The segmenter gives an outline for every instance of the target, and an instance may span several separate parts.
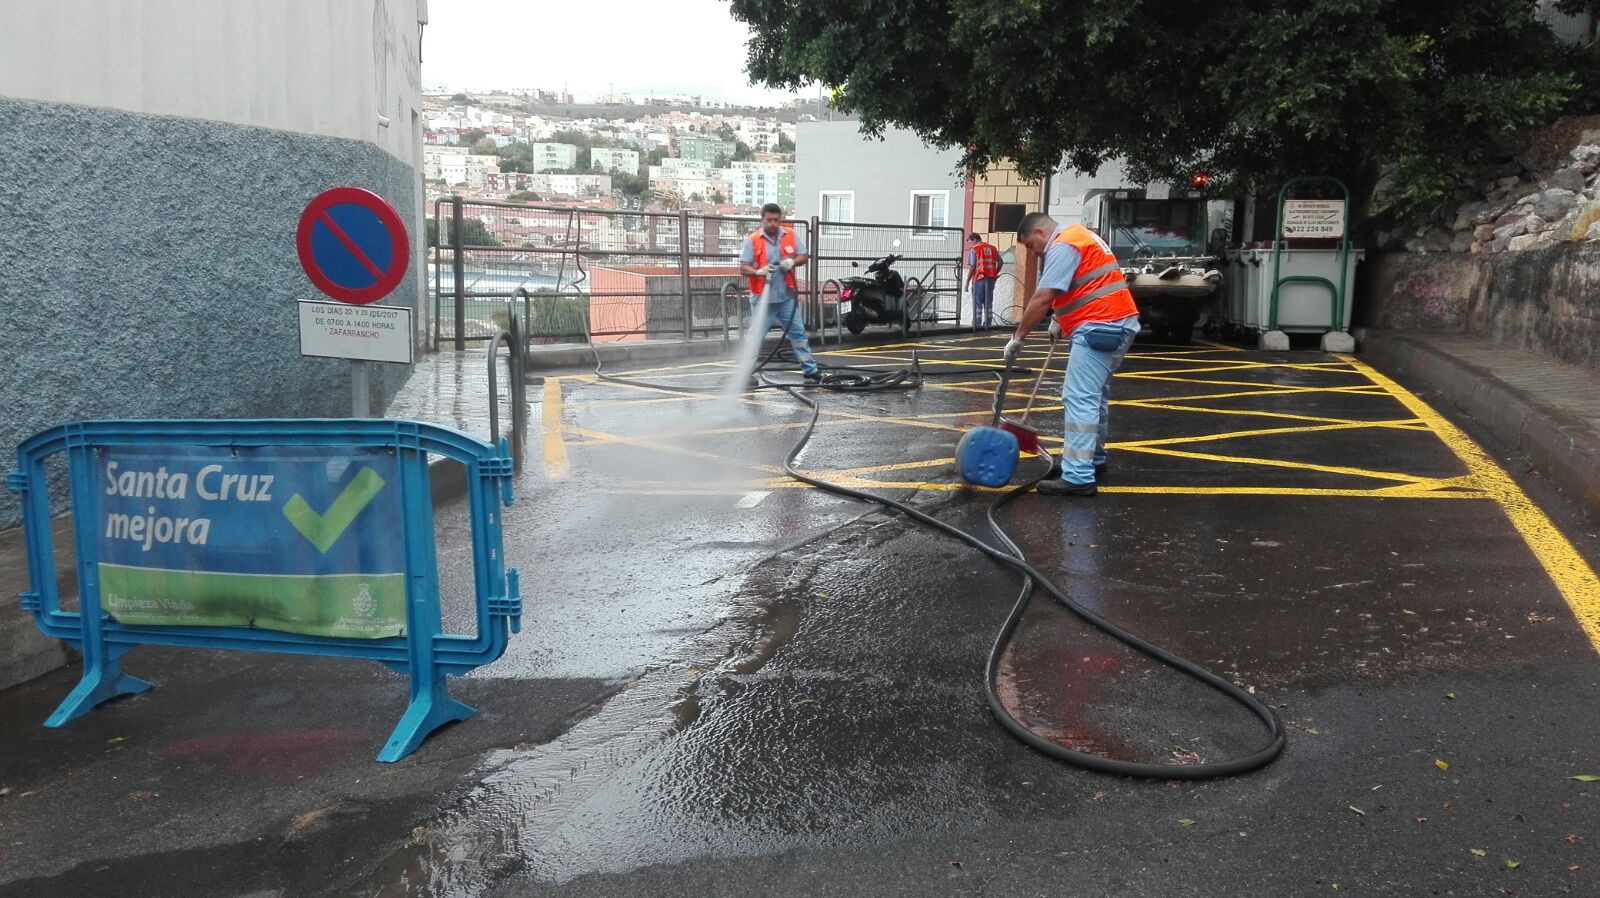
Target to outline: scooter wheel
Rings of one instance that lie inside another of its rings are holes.
[[[858,312],[853,311],[846,314],[844,318],[844,324],[847,330],[853,334],[859,334],[863,332],[866,326],[866,321],[863,315]]]

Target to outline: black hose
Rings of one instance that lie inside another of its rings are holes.
[[[761,374],[783,347],[782,340],[756,369],[757,389],[781,389],[812,410],[809,422],[784,459],[784,470],[793,478],[830,493],[886,507],[960,541],[1025,575],[1021,592],[992,645],[985,669],[985,694],[991,709],[1001,724],[1022,742],[1050,757],[1097,772],[1145,778],[1195,780],[1242,774],[1261,768],[1276,758],[1286,745],[1286,736],[1278,716],[1259,698],[1196,663],[1150,643],[1108,621],[1069,596],[1029,562],[998,521],[996,513],[1047,476],[1052,458],[1041,448],[1038,456],[1046,465],[1038,476],[1006,492],[989,505],[986,514],[988,524],[1005,547],[1005,552],[988,545],[978,537],[900,501],[825,481],[797,470],[794,462],[812,438],[820,413],[820,403],[798,385],[774,383]],[[1005,708],[996,688],[1000,662],[1032,598],[1035,583],[1079,618],[1122,643],[1217,690],[1255,715],[1267,729],[1268,743],[1250,754],[1230,760],[1193,764],[1122,761],[1067,748],[1028,729]],[[851,391],[920,387],[925,376],[913,355],[913,368],[891,372],[843,368],[823,377],[822,388]],[[689,393],[709,391],[628,380],[605,373],[598,351],[591,342],[598,378],[616,383]],[[995,393],[997,409],[1005,383],[1003,378]],[[974,369],[999,376],[993,369]],[[968,374],[963,371],[938,374]]]

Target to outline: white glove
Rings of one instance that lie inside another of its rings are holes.
[[[793,258],[789,258],[785,257],[778,264],[778,266],[782,271],[787,272],[792,271],[795,267],[795,262]]]
[[[1014,337],[1005,345],[1004,352],[1004,358],[1008,363],[1016,359],[1020,353],[1024,345],[1024,340]]]
[[[1052,342],[1057,342],[1062,338],[1063,334],[1059,320],[1052,319],[1048,330],[1050,338]]]

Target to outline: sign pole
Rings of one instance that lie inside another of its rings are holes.
[[[370,394],[369,365],[366,361],[351,359],[350,364],[352,389],[353,393],[352,412],[354,418],[370,418]]]

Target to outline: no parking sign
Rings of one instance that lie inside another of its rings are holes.
[[[306,275],[319,290],[338,302],[300,301],[299,306],[300,355],[351,360],[353,415],[366,418],[369,411],[369,388],[365,361],[411,363],[414,341],[410,308],[369,305],[389,294],[404,278],[410,264],[409,243],[403,221],[383,198],[365,189],[346,186],[329,189],[311,199],[300,216],[296,233],[296,251]]]
[[[366,305],[390,293],[402,280],[409,264],[409,243],[404,226],[394,209],[384,199],[369,191],[354,187],[335,187],[320,194],[307,205],[300,218],[295,239],[299,258],[308,277],[322,292],[341,302]]]

